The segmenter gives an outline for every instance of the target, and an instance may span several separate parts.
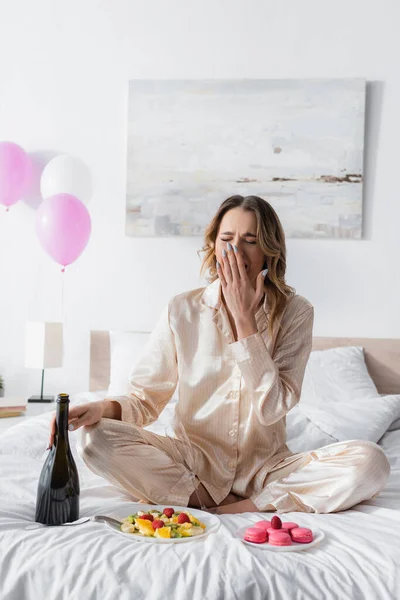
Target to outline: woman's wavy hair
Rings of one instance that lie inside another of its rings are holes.
[[[269,326],[269,332],[271,336],[275,325],[279,320],[289,299],[295,295],[296,290],[285,283],[286,263],[286,247],[284,231],[278,216],[270,204],[260,197],[251,195],[244,197],[240,195],[235,195],[226,199],[220,206],[215,215],[207,227],[204,234],[204,245],[198,253],[205,252],[200,272],[202,276],[207,272],[206,281],[210,284],[218,278],[216,267],[215,244],[223,216],[231,209],[239,207],[245,210],[254,212],[257,222],[257,241],[265,256],[263,269],[267,267],[268,271],[264,285],[270,307]]]

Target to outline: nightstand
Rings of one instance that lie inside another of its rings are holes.
[[[2,433],[11,427],[30,418],[46,412],[54,412],[56,409],[56,402],[51,402],[47,403],[27,403],[27,408],[25,414],[21,416],[0,418],[0,434]]]

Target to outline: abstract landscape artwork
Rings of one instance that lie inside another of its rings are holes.
[[[233,194],[256,195],[268,200],[281,219],[287,238],[362,238],[363,153],[366,82],[362,79],[316,79],[314,80],[134,80],[129,83],[127,146],[126,235],[131,236],[202,236],[207,225],[222,201]]]

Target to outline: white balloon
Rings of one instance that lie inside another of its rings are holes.
[[[87,205],[92,194],[92,180],[90,172],[84,162],[77,158],[67,155],[60,155],[51,160],[44,169],[41,176],[41,194],[44,199],[59,193],[67,193],[73,195]]]

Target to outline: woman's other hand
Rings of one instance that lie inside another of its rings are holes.
[[[108,405],[108,400],[103,400],[70,407],[69,412],[68,426],[69,430],[73,431],[85,425],[91,425],[100,421],[104,414]],[[49,448],[51,448],[54,442],[54,438],[56,430],[56,413],[54,413],[50,425]]]

